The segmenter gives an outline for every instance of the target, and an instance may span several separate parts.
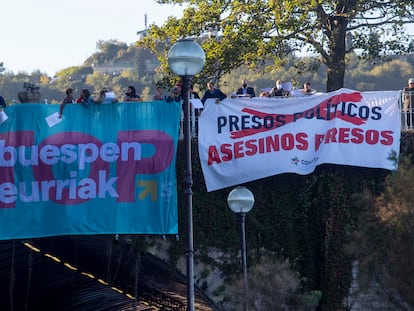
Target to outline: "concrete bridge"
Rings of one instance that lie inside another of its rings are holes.
[[[186,307],[186,292],[185,277],[177,273],[171,273],[166,264],[148,253],[141,253],[130,237],[107,235],[97,236],[65,236],[26,240],[0,241],[0,310],[18,311],[23,310],[63,311],[67,310],[80,311],[124,311],[128,310],[145,311],[157,310],[174,311],[184,311]],[[195,304],[196,310],[204,311],[213,310],[209,302],[200,292],[196,291]]]

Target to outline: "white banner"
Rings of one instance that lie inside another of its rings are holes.
[[[389,158],[393,155],[398,157],[400,148],[401,122],[398,101],[400,91],[361,92],[345,89],[333,92],[297,98],[278,98],[226,99],[218,104],[213,101],[207,101],[199,121],[199,155],[208,192],[279,174],[285,173],[310,174],[319,164],[335,164],[374,168],[397,169],[397,164]]]

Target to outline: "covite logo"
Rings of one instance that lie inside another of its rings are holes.
[[[298,166],[298,164],[300,164],[304,166],[313,165],[314,165],[318,162],[319,158],[318,157],[314,157],[314,158],[310,160],[300,159],[296,156],[295,157],[291,159],[293,165]]]

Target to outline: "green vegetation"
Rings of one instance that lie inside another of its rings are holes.
[[[24,81],[39,85],[42,100],[47,99],[49,103],[58,103],[64,98],[66,89],[70,87],[74,89],[76,97],[82,88],[88,88],[96,97],[103,86],[110,87],[120,99],[128,85],[134,85],[144,100],[151,100],[157,84],[165,87],[167,94],[174,80],[169,80],[168,76],[158,67],[159,63],[153,54],[145,48],[116,43],[116,53],[112,51],[114,43],[105,45],[102,41],[100,50],[86,60],[83,66],[73,66],[57,72],[55,77],[49,77],[44,73],[37,71],[30,73],[21,72],[17,73],[7,72],[0,73],[0,93],[9,104],[14,100],[18,102],[17,95],[22,89]],[[304,82],[310,81],[313,88],[322,92],[326,83],[325,73],[327,68],[317,60],[307,57],[297,57],[291,56],[286,59],[286,63],[269,71],[259,67],[250,68],[244,65],[221,76],[220,87],[228,96],[240,86],[242,76],[255,88],[257,95],[262,88],[274,86],[276,79],[291,81],[300,89]],[[362,60],[354,53],[348,53],[346,60],[347,72],[344,87],[361,91],[376,90],[398,90],[406,86],[408,78],[414,76],[414,55],[395,56],[373,60]],[[206,88],[204,84],[196,84],[194,88],[202,94]],[[98,56],[106,53],[116,54],[115,58],[111,59],[106,56]],[[107,46],[111,46],[111,52],[107,52]]]
[[[304,292],[301,287],[305,280],[301,280],[299,275],[292,270],[288,260],[280,261],[277,255],[272,254],[262,255],[262,257],[259,264],[252,269],[249,274],[249,295],[246,297],[244,290],[244,284],[242,279],[237,280],[233,289],[233,297],[231,310],[243,310],[242,306],[245,298],[248,305],[248,310],[271,310],[275,311],[292,310],[315,310],[321,297],[321,293],[317,291]]]
[[[246,218],[248,265],[251,269],[259,264],[266,254],[271,253],[284,260],[289,260],[291,268],[300,275],[302,292],[307,293],[314,291],[322,293],[319,308],[323,310],[340,310],[344,308],[343,302],[348,293],[351,280],[351,269],[352,257],[346,250],[346,245],[351,242],[352,234],[356,229],[360,210],[356,205],[353,194],[360,193],[365,190],[376,196],[383,191],[383,183],[389,172],[384,170],[328,165],[322,165],[311,175],[282,174],[245,184],[254,193],[256,201],[253,209]],[[227,208],[226,199],[230,189],[224,189],[212,192],[206,192],[201,169],[197,160],[197,145],[193,144],[192,148],[194,164],[193,169],[194,184],[193,189],[194,243],[197,254],[196,258],[222,271],[227,285],[233,284],[240,276],[240,267],[239,254],[240,250],[238,218]],[[179,232],[185,232],[185,223],[184,190],[179,188]],[[224,257],[213,260],[207,256],[209,249],[220,249]],[[177,254],[177,243],[181,254],[185,253],[184,239],[171,241]],[[183,180],[183,160],[177,163],[177,180]],[[183,151],[180,144],[178,158],[183,159]],[[223,304],[229,297],[224,294]]]
[[[145,89],[148,88],[146,100],[151,100],[150,94],[154,94],[156,79],[156,69],[159,63],[149,50],[111,40],[112,41],[101,41],[97,43],[98,51],[87,59],[82,66],[73,66],[62,70],[56,73],[55,77],[50,77],[39,71],[35,71],[31,73],[22,72],[16,73],[6,71],[0,74],[0,93],[9,104],[14,100],[18,102],[17,95],[22,89],[24,82],[29,82],[39,86],[42,100],[47,99],[49,103],[59,103],[65,96],[65,90],[72,87],[75,91],[75,96],[79,96],[81,89],[88,88],[94,96],[97,97],[101,88],[106,87],[110,88],[121,99],[126,89],[129,85],[133,85],[142,95],[145,95]]]
[[[293,284],[294,297],[301,297],[300,302],[310,306],[319,302],[319,310],[341,310],[351,282],[351,263],[354,258],[358,258],[367,281],[373,275],[380,273],[388,287],[395,289],[407,303],[414,305],[412,298],[413,287],[411,282],[414,272],[410,264],[414,260],[411,234],[413,210],[411,190],[414,186],[410,173],[412,169],[412,158],[402,159],[400,170],[395,174],[382,170],[325,165],[320,167],[311,175],[282,174],[245,184],[255,195],[256,205],[246,218],[248,264],[260,279],[265,271],[260,268],[266,254],[271,253],[283,263],[289,261],[289,275],[298,282]],[[147,49],[112,41],[100,43],[100,50],[85,61],[84,65],[66,68],[52,78],[41,72],[23,73],[3,72],[0,76],[0,93],[10,103],[21,89],[24,82],[30,82],[40,86],[41,98],[57,104],[63,98],[65,89],[71,87],[77,92],[84,87],[96,92],[103,86],[110,87],[120,98],[127,85],[133,85],[149,99],[157,83],[161,83],[167,88],[172,83],[167,72],[157,69],[159,63]],[[214,293],[222,298],[223,303],[231,302],[233,298],[226,291],[240,276],[238,219],[227,207],[226,200],[229,189],[207,193],[198,159],[197,146],[195,142],[192,148],[194,164],[193,168],[194,239],[197,259],[221,270],[225,276],[225,284],[216,287]],[[220,88],[229,95],[239,86],[241,77],[247,78],[256,89],[272,86],[276,77],[300,84],[310,80],[314,88],[322,91],[327,82],[325,75],[327,68],[319,59],[289,56],[269,70],[255,63],[244,63],[220,74]],[[414,76],[414,55],[361,60],[356,53],[347,53],[344,87],[360,90],[396,90],[405,86],[409,77]],[[185,253],[184,239],[177,240],[171,236],[170,263],[173,271],[180,256]],[[185,232],[183,189],[180,188],[179,216],[179,232]],[[209,257],[209,249],[220,249],[227,256],[217,261]],[[182,180],[183,164],[182,146],[180,146],[177,167],[178,180]],[[403,138],[404,156],[414,153],[406,146],[414,146],[407,136]],[[204,91],[204,84],[198,84],[195,89]],[[208,277],[210,269],[205,269],[202,277]],[[202,287],[207,289],[207,283],[202,283]],[[138,249],[146,248],[139,243]]]
[[[314,59],[326,66],[326,86],[323,90],[332,91],[343,87],[346,68],[346,54],[353,49],[358,50],[360,55],[376,59],[382,55],[410,53],[414,48],[413,40],[404,30],[405,23],[414,23],[413,2],[409,0],[380,1],[376,0],[329,0],[307,1],[300,0],[280,1],[231,1],[177,0],[159,0],[158,3],[180,4],[186,6],[181,19],[170,17],[166,23],[159,27],[153,24],[149,30],[149,34],[141,43],[156,53],[165,72],[170,72],[167,63],[167,54],[171,43],[182,37],[198,37],[206,53],[206,65],[198,78],[203,83],[212,78],[219,79],[224,75],[243,65],[252,68],[262,68],[266,70],[273,70],[286,63],[287,55],[298,54],[305,52],[315,55]]]
[[[351,282],[352,260],[359,259],[361,281],[380,276],[385,286],[390,289],[389,298],[398,310],[401,300],[395,299],[400,296],[409,306],[414,306],[412,298],[414,269],[411,264],[413,260],[412,233],[413,216],[412,192],[414,181],[412,174],[413,135],[405,133],[402,138],[402,152],[399,170],[393,173],[385,170],[331,165],[322,165],[312,174],[305,176],[290,174],[282,174],[245,184],[254,193],[256,201],[254,208],[246,217],[246,233],[249,274],[253,296],[256,290],[263,294],[261,302],[272,304],[279,297],[293,309],[295,303],[307,310],[312,310],[312,306],[318,305],[318,310],[343,310],[347,308],[345,302]],[[241,291],[240,279],[241,274],[238,218],[227,208],[226,199],[231,188],[207,193],[197,155],[197,144],[193,144],[193,192],[194,242],[197,260],[223,271],[225,291],[218,285],[214,291],[215,295],[222,295],[221,307],[238,302],[237,288]],[[185,232],[185,221],[184,190],[179,188],[179,232]],[[173,253],[185,254],[184,238],[177,240],[171,238]],[[180,144],[177,167],[178,180],[183,180],[183,150]],[[285,285],[280,287],[260,285],[266,277]],[[214,259],[208,256],[210,249],[220,249],[222,257]],[[236,290],[230,295],[226,288]],[[276,271],[273,265],[283,268]],[[286,277],[290,282],[282,282]]]
[[[407,148],[405,157],[400,158],[398,171],[394,172],[387,177],[384,190],[381,194],[376,196],[366,191],[359,196],[355,203],[361,211],[357,228],[352,237],[352,242],[349,246],[349,252],[358,260],[361,271],[359,280],[362,287],[368,287],[374,276],[385,289],[387,296],[391,297],[396,309],[405,310],[407,309],[403,302],[407,303],[410,307],[414,307],[413,288],[414,269],[412,264],[414,260],[414,249],[413,245],[414,235],[413,231],[414,223],[414,198],[413,194],[414,178],[412,173],[414,168],[413,137],[408,135],[403,138],[407,143],[403,147]]]

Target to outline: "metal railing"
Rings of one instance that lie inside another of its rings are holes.
[[[198,136],[198,117],[201,111],[198,109],[191,108],[190,111],[190,129],[191,137],[194,138]],[[181,111],[180,128],[179,135],[179,139],[183,141],[184,135],[184,113],[185,112]]]
[[[176,299],[172,298],[168,295],[162,293],[162,289],[159,290],[155,289],[151,289],[146,287],[142,287],[140,291],[139,298],[153,306],[156,306],[159,310],[164,311],[185,311],[186,309],[185,303]]]
[[[401,114],[401,130],[413,130],[414,128],[414,91],[409,91],[403,90],[402,89],[400,98],[399,103]]]

